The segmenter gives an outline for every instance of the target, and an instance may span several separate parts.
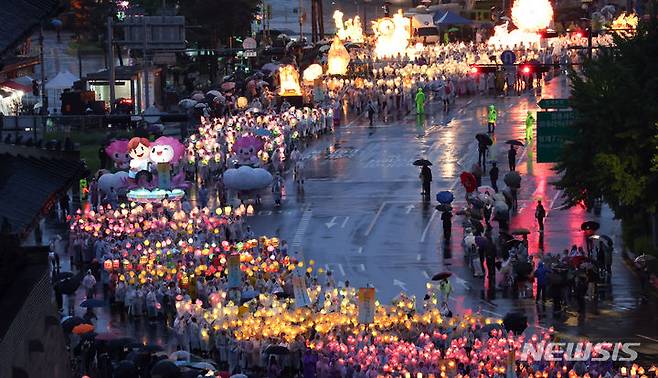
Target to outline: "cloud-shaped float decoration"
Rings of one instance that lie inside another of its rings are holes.
[[[263,189],[271,184],[273,177],[268,171],[262,168],[254,168],[247,166],[240,166],[242,167],[229,169],[224,172],[224,184],[229,189],[242,191]]]
[[[115,173],[106,173],[101,176],[98,180],[98,188],[102,194],[106,194],[110,193],[110,188],[114,188],[114,191],[118,194],[126,193],[125,192],[128,186],[128,173],[125,171],[119,171]]]

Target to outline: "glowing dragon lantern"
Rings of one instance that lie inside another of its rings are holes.
[[[343,14],[340,10],[336,10],[333,15],[334,20],[336,29],[336,34],[340,39],[342,41],[363,42],[364,40],[363,30],[359,16],[355,16],[353,19],[349,19],[343,22]]]
[[[634,34],[634,33],[637,28],[639,20],[637,15],[633,13],[623,13],[613,20],[610,28],[616,31],[622,35],[627,36]]]
[[[333,41],[328,54],[328,66],[327,73],[330,75],[345,75],[350,61],[350,56],[347,50],[342,43],[339,37],[335,36]]]
[[[279,95],[284,96],[299,96],[302,94],[299,79],[299,74],[293,65],[284,65],[279,68],[279,76],[280,84]]]
[[[320,78],[323,73],[323,71],[322,67],[318,64],[311,64],[310,66],[306,68],[303,72],[303,80],[306,82],[313,82],[318,78]]]
[[[403,16],[401,9],[391,18],[382,18],[372,22],[373,31],[376,37],[375,51],[376,55],[380,58],[397,56],[399,54],[404,55],[406,50],[409,45],[410,35],[410,19]]]
[[[548,28],[553,18],[553,8],[548,0],[516,0],[512,7],[512,22],[518,28],[510,32],[508,29],[509,24],[507,22],[494,28],[494,35],[489,39],[488,44],[496,46],[509,47],[522,44],[526,47],[539,44],[541,36],[538,31]]]

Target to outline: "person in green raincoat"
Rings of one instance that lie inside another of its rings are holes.
[[[525,133],[526,142],[532,141],[533,137],[533,128],[535,120],[533,116],[531,111],[528,111],[525,123],[526,128]]]
[[[488,133],[494,133],[495,131],[495,126],[497,119],[497,110],[496,110],[494,105],[492,104],[493,105],[489,105],[488,112]]]
[[[420,114],[424,114],[425,96],[424,92],[423,92],[422,88],[418,88],[417,93],[415,97],[417,114],[422,115]]]

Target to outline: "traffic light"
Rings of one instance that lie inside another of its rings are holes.
[[[548,38],[557,38],[558,36],[558,32],[552,29],[545,29],[540,32],[541,38],[547,39]]]
[[[532,73],[533,71],[533,70],[532,66],[528,64],[525,64],[521,66],[520,67],[521,72],[525,75],[528,75]]]

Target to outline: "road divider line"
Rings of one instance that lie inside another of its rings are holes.
[[[432,223],[438,212],[438,210],[434,210],[421,236],[420,243],[422,243],[425,241],[427,233]]]
[[[644,335],[638,334],[636,334],[636,336],[652,341],[658,343],[658,340]]]
[[[503,317],[503,315],[499,313],[492,311],[484,309],[481,309],[481,312],[485,312],[486,313],[491,314],[498,317]]]
[[[416,259],[418,261],[420,261],[422,257],[422,256],[421,254],[417,254]]]
[[[549,210],[552,210],[554,206],[554,204],[558,197],[561,195],[562,191],[563,190],[558,190],[552,198],[549,205]]]
[[[359,247],[357,251],[358,254],[362,254],[363,252],[363,247]]]
[[[341,228],[345,228],[346,225],[350,218],[349,216],[346,216],[344,221],[342,222],[341,227]]]
[[[366,268],[364,264],[360,264],[360,270],[363,272],[365,272]]]
[[[430,278],[428,273],[426,272],[428,271],[423,270],[422,272],[424,277],[427,279],[428,279]]]
[[[365,236],[369,236],[373,229],[384,208],[388,202],[389,201],[384,201],[380,206],[369,226],[365,233]]]

